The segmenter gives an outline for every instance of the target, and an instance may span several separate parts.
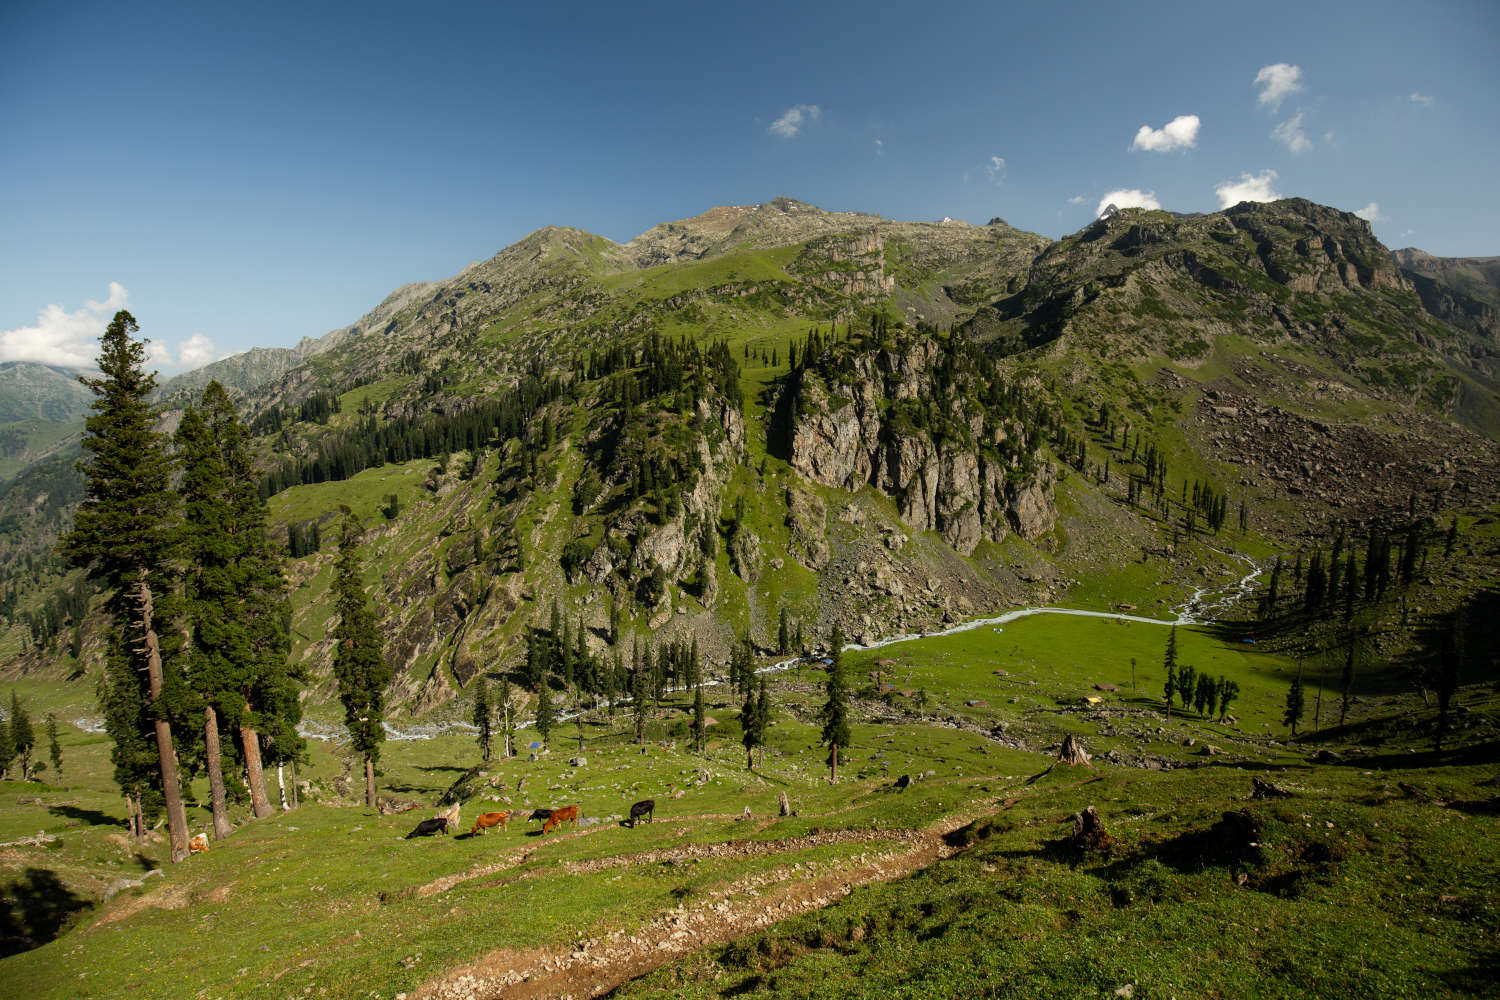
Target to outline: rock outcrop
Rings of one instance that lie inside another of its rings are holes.
[[[883,349],[845,359],[852,368],[841,373],[826,365],[803,370],[788,391],[795,394],[789,441],[789,462],[800,475],[821,484],[855,490],[867,484],[896,500],[903,521],[917,530],[935,530],[958,552],[968,556],[982,540],[1002,541],[1011,530],[1032,540],[1052,529],[1055,518],[1051,466],[1036,460],[1020,420],[981,404],[976,386],[959,379],[947,392],[951,410],[937,416],[944,430],[940,435],[902,418],[908,412],[919,414],[943,393],[936,384],[939,365],[953,365],[935,340],[923,336],[898,349]]]

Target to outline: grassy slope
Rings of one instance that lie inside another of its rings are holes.
[[[399,840],[425,812],[383,819],[361,808],[314,804],[241,829],[227,842],[91,913],[56,942],[0,962],[8,981],[28,997],[117,996],[391,996],[496,947],[566,949],[571,939],[639,925],[683,900],[777,865],[845,866],[858,845],[582,875],[560,863],[682,843],[784,838],[820,829],[920,826],[987,796],[1022,798],[982,847],[896,885],[867,887],[821,915],[798,918],[742,945],[672,966],[634,989],[704,996],[732,990],[854,996],[875,989],[911,996],[953,991],[969,978],[996,995],[1075,995],[1111,980],[1187,995],[1291,994],[1309,967],[1375,987],[1460,991],[1484,956],[1481,934],[1500,902],[1478,876],[1499,845],[1484,818],[1404,798],[1398,779],[1446,800],[1488,799],[1479,768],[1433,769],[1421,754],[1348,767],[1310,767],[1276,722],[1287,663],[1189,628],[1178,630],[1182,659],[1241,681],[1237,727],[1180,717],[1165,725],[1155,698],[1164,628],[1109,620],[1036,617],[947,637],[933,637],[848,656],[856,687],[885,659],[885,676],[928,693],[928,706],[883,723],[862,716],[840,786],[827,786],[814,720],[822,673],[810,668],[774,678],[777,718],[762,768],[748,774],[725,689],[709,689],[712,749],[706,761],[659,742],[687,721],[685,702],[656,719],[646,755],[628,743],[626,714],[585,725],[585,767],[569,767],[577,728],[559,727],[550,756],[493,763],[484,792],[464,807],[465,822],[482,809],[580,802],[584,816],[621,816],[636,798],[656,797],[659,823],[632,832],[612,825],[583,837],[538,839],[519,826],[475,840]],[[82,897],[142,868],[118,837],[122,811],[108,781],[104,739],[64,728],[66,789],[0,785],[5,840],[46,828],[63,836],[56,848],[15,848],[3,857],[12,878],[28,868],[53,870]],[[1192,854],[1190,838],[1243,801],[1250,776],[1269,770],[1300,797],[1257,809],[1270,845],[1264,865],[1236,865]],[[453,730],[431,740],[388,742],[380,781],[384,794],[430,802],[476,759],[472,737]],[[1071,731],[1085,734],[1090,749],[1205,762],[1185,739],[1222,743],[1227,752],[1200,769],[1159,772],[1099,764],[1093,786],[1061,771],[1028,785],[1049,757],[991,742],[983,732],[1001,722],[1004,738],[1043,750]],[[1124,846],[1112,857],[1074,866],[1041,850],[1059,817],[1093,803]],[[1375,927],[1378,954],[1355,955],[1345,917],[1353,906],[1387,919],[1416,907],[1438,939],[1418,950],[1410,921]],[[324,799],[346,763],[338,747],[318,742],[303,773]],[[746,806],[768,818],[785,788],[801,815],[748,828],[731,820]],[[184,949],[162,943],[233,930],[233,949]],[[20,694],[70,718],[54,688],[35,683]],[[1092,709],[1075,705],[1100,680],[1127,687]],[[888,790],[895,775],[934,771],[900,796]],[[1314,840],[1338,848],[1329,864],[1307,862]],[[1494,716],[1495,702],[1469,696],[1476,720]],[[467,876],[430,895],[417,889],[449,876]],[[1233,877],[1243,870],[1258,884],[1237,889]],[[204,809],[193,808],[193,829],[208,825]],[[854,925],[868,928],[864,944],[849,940]],[[1133,655],[1139,695],[1127,691]],[[143,853],[160,861],[159,841]]]

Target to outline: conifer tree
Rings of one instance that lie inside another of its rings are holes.
[[[107,667],[116,671],[119,687],[145,679],[146,690],[127,697],[145,711],[104,712],[108,725],[137,726],[146,719],[154,737],[160,774],[159,785],[167,814],[172,860],[177,863],[188,856],[188,832],[172,726],[173,704],[180,682],[175,664],[170,679],[157,626],[165,617],[157,606],[175,588],[171,564],[176,550],[177,498],[171,487],[171,462],[162,436],[155,431],[156,413],[148,403],[156,380],[144,370],[145,346],[130,335],[139,329],[129,311],[117,311],[100,340],[99,377],[80,379],[96,396],[82,445],[89,455],[80,466],[89,483],[70,532],[61,543],[65,555],[73,564],[84,566],[105,587],[112,634],[110,645],[118,655],[107,658]],[[110,728],[116,746],[134,747],[140,733]]]
[[[1224,723],[1229,707],[1241,691],[1237,682],[1221,677],[1218,686],[1218,721]]]
[[[829,763],[831,770],[831,781],[837,782],[838,753],[841,746],[847,747],[850,737],[847,718],[848,714],[847,693],[842,661],[842,649],[844,639],[841,627],[836,624],[831,641],[830,662],[827,667],[827,680],[825,686],[826,701],[819,714],[822,722],[821,742],[830,747]]]
[[[787,610],[784,604],[780,610],[777,637],[778,635],[778,654],[787,655],[791,640]]]
[[[353,748],[363,758],[367,807],[375,807],[375,769],[384,735],[385,688],[391,680],[392,670],[385,658],[381,636],[363,582],[363,572],[358,549],[363,536],[362,524],[345,504],[341,509],[342,516],[334,588],[339,622],[334,631],[334,671]]]
[[[17,755],[9,724],[4,720],[0,720],[0,779],[8,777],[7,773],[11,764]]]
[[[1187,664],[1178,666],[1177,683],[1178,692],[1184,711],[1192,706],[1197,674],[1196,668]]]
[[[1297,726],[1304,712],[1304,697],[1301,668],[1299,664],[1299,669],[1292,683],[1285,700],[1285,708],[1283,718],[1283,724],[1291,726],[1291,736],[1296,737]]]
[[[535,716],[535,724],[544,748],[547,748],[554,720],[554,711],[552,700],[550,680],[549,676],[544,675],[538,688],[538,698]]]
[[[1170,629],[1164,656],[1165,677],[1163,695],[1166,706],[1166,718],[1170,721],[1172,701],[1177,689],[1176,648],[1175,625]]]
[[[647,675],[644,664],[638,656],[635,665],[631,672],[630,681],[630,693],[634,716],[635,737],[638,744],[644,747],[648,705]]]
[[[1432,685],[1437,697],[1439,713],[1434,735],[1434,750],[1441,751],[1450,727],[1450,704],[1459,686],[1463,659],[1467,640],[1467,613],[1461,608],[1451,615],[1441,638],[1432,679]]]
[[[268,740],[279,762],[295,760],[304,745],[295,728],[300,716],[296,674],[288,668],[289,637],[281,559],[265,535],[265,511],[245,432],[225,389],[215,380],[204,390],[200,410],[187,408],[175,437],[183,473],[180,489],[183,496],[184,625],[188,635],[188,667],[192,690],[202,704],[204,739],[216,838],[229,835],[219,738],[221,725],[238,734],[249,780],[254,816],[265,817],[273,811],[266,793],[261,749]]]
[[[491,759],[492,725],[493,714],[490,705],[488,684],[485,676],[482,672],[476,679],[472,717],[472,724],[477,728],[477,740],[481,753],[482,763],[488,763]]]
[[[753,750],[758,744],[758,729],[756,715],[757,702],[755,692],[751,690],[746,693],[744,702],[741,709],[739,719],[742,730],[742,742],[747,752],[747,770],[754,768]]]
[[[34,728],[29,716],[13,689],[10,710],[10,732],[15,754],[21,758],[21,781],[31,780],[31,755],[34,748],[35,738]]]

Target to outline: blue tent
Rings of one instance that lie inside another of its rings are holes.
[[[534,741],[529,744],[529,749],[539,749],[543,746],[542,742],[538,741]]]

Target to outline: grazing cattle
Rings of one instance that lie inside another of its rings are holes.
[[[572,805],[552,810],[541,831],[545,836],[553,827],[558,827],[570,821],[576,829],[578,823],[578,805]]]
[[[404,838],[410,839],[443,833],[446,837],[448,830],[448,820],[445,815],[440,817],[421,821],[415,829]]]
[[[206,834],[200,832],[192,837],[189,842],[189,848],[191,854],[208,852],[208,839]]]
[[[484,813],[478,816],[474,825],[470,832],[471,836],[477,833],[482,834],[486,829],[498,826],[503,830],[507,828],[509,813],[504,811]]]
[[[630,809],[630,825],[633,829],[637,821],[643,817],[649,822],[653,822],[654,800],[649,799],[633,804]]]
[[[532,813],[528,816],[527,821],[538,821],[543,823],[551,817],[553,810],[548,808],[539,808],[532,811]]]

